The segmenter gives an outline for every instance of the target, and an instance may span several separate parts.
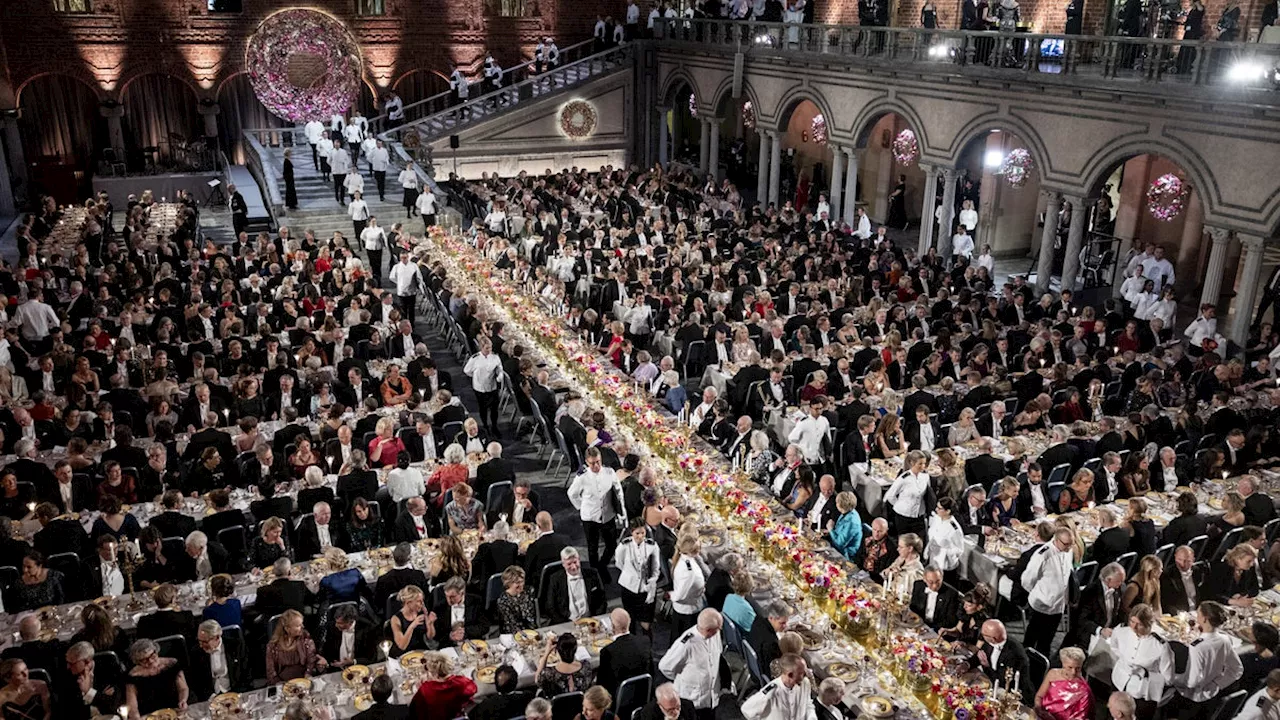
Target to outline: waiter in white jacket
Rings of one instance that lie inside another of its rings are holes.
[[[573,506],[579,510],[584,527],[589,561],[592,567],[601,568],[600,559],[613,557],[616,550],[618,533],[615,522],[617,514],[614,508],[622,505],[621,487],[612,468],[603,466],[600,450],[596,447],[589,447],[585,454],[585,471],[575,477],[568,490],[568,497]],[[604,553],[600,554],[600,544],[603,539]]]
[[[700,613],[695,627],[687,630],[675,640],[657,665],[664,676],[671,679],[682,699],[690,701],[694,706],[698,720],[714,720],[720,697],[722,669],[728,670],[723,661],[723,644],[720,632],[723,622],[722,615],[710,607]]]
[[[1205,600],[1198,608],[1196,620],[1201,636],[1190,644],[1186,674],[1174,679],[1177,696],[1166,705],[1165,716],[1182,720],[1202,720],[1212,715],[1215,708],[1214,701],[1224,689],[1236,682],[1243,675],[1243,667],[1230,638],[1217,631],[1227,619],[1227,610],[1222,604]]]
[[[1267,675],[1265,684],[1263,688],[1247,698],[1240,713],[1235,716],[1235,720],[1280,720],[1280,669],[1273,670]]]
[[[1024,645],[1029,648],[1033,648],[1048,656],[1061,618],[1074,594],[1078,592],[1073,567],[1072,543],[1073,539],[1070,530],[1059,529],[1051,542],[1040,547],[1032,556],[1021,580],[1024,589],[1028,591],[1028,615]]]
[[[389,151],[382,140],[376,140],[374,147],[365,153],[373,174],[380,202],[385,202],[386,177],[389,167]]]
[[[654,540],[648,537],[648,529],[642,517],[632,518],[629,541],[620,543],[614,552],[614,561],[620,572],[618,581],[621,591],[621,602],[631,618],[639,623],[647,631],[654,618],[654,606],[661,561],[658,546]]]
[[[743,703],[740,709],[745,720],[818,720],[812,698],[812,687],[808,676],[806,660],[796,654],[785,654],[777,662],[780,675]]]

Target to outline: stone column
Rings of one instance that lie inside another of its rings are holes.
[[[217,117],[220,112],[220,108],[216,102],[202,103],[198,105],[198,111],[204,120],[204,135],[209,138],[214,138],[219,135]]]
[[[0,217],[15,217],[17,205],[14,195],[7,164],[5,144],[0,142]]]
[[[922,258],[933,245],[934,223],[934,218],[937,201],[936,191],[938,174],[938,170],[936,166],[922,164],[921,168],[925,171],[925,179],[922,202],[920,235],[918,250],[918,256]]]
[[[709,162],[709,166],[708,170],[714,180],[719,181],[720,177],[719,172],[719,166],[721,123],[721,118],[708,118],[706,126],[709,130],[710,139]]]
[[[27,189],[30,185],[28,181],[28,174],[22,142],[19,130],[18,115],[0,120],[4,132],[9,158],[9,165],[12,169],[13,174],[21,181],[20,189],[15,190],[10,183],[10,179],[6,176],[4,183],[8,188],[8,193],[17,206],[27,198]],[[4,170],[3,158],[0,158],[0,170]]]
[[[705,175],[708,172],[710,147],[710,122],[705,118],[700,118],[700,135],[699,158],[699,168],[701,173]]]
[[[1062,196],[1055,192],[1049,192],[1040,247],[1040,252],[1037,264],[1037,277],[1036,292],[1041,295],[1050,291],[1050,285],[1058,218],[1062,201]]]
[[[1195,288],[1198,283],[1187,282],[1199,275],[1199,265],[1205,228],[1203,224],[1203,205],[1198,196],[1199,192],[1191,191],[1185,212],[1183,232],[1179,242],[1175,267],[1176,278],[1179,279],[1177,300],[1182,301],[1191,301],[1195,296]]]
[[[656,109],[658,113],[659,133],[659,137],[657,154],[658,164],[664,168],[668,162],[669,140],[668,115],[670,108],[659,105]]]
[[[763,208],[768,206],[768,190],[770,146],[770,136],[767,131],[761,130],[757,132],[759,139],[759,147],[757,181],[757,203]]]
[[[938,224],[938,241],[939,255],[945,264],[949,266],[952,253],[951,241],[953,233],[951,229],[954,225],[957,172],[955,168],[944,168],[943,173],[944,190],[942,202],[942,216]]]
[[[832,144],[833,158],[829,197],[830,213],[829,220],[833,223],[838,222],[841,216],[841,187],[843,180],[845,154],[843,148]]]
[[[1068,196],[1067,200],[1071,203],[1072,211],[1062,273],[1061,288],[1074,290],[1080,269],[1079,255],[1083,245],[1085,231],[1089,214],[1089,203],[1082,198]]]
[[[99,105],[101,115],[107,119],[108,124],[109,144],[121,158],[125,146],[122,127],[122,118],[125,110],[121,103]]]
[[[1222,228],[1211,227],[1207,229],[1212,237],[1212,243],[1207,265],[1203,278],[1202,291],[1200,301],[1200,305],[1209,304],[1216,305],[1219,301],[1228,248],[1230,241],[1230,231]]]
[[[769,202],[776,206],[780,206],[779,198],[781,169],[781,146],[782,132],[770,130],[769,134],[771,139],[769,185],[768,196]]]
[[[850,146],[844,149],[848,158],[846,169],[845,184],[843,196],[843,212],[844,220],[848,225],[853,225],[856,217],[857,193],[857,183],[859,163],[856,146]]]
[[[1239,235],[1243,253],[1242,273],[1238,290],[1235,300],[1234,315],[1232,319],[1230,339],[1243,348],[1247,341],[1253,313],[1256,306],[1260,285],[1264,282],[1263,271],[1264,241],[1263,237],[1252,235]]]

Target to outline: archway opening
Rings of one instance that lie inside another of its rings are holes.
[[[98,98],[93,88],[82,80],[63,74],[48,74],[33,79],[21,89],[17,104],[21,111],[18,124],[26,168],[16,176],[28,178],[29,187],[24,189],[26,197],[34,197],[41,193],[47,193],[62,202],[72,202],[84,196],[96,161],[100,159],[99,149],[108,146],[106,123],[98,109]]]
[[[816,210],[821,197],[829,200],[830,176],[834,150],[829,146],[830,121],[814,101],[803,99],[794,104],[783,116],[785,120],[782,136],[782,160],[779,190],[779,204],[784,205],[789,201],[801,212]]]
[[[1011,259],[996,267],[995,282],[1003,282],[1003,276],[1028,273],[1034,268],[1040,245],[1040,218],[1048,204],[1040,192],[1040,168],[1027,143],[1014,132],[998,128],[979,133],[967,143],[959,156],[954,214],[955,222],[950,234],[954,235],[960,225],[974,239],[975,254],[989,244],[994,257]],[[1054,273],[1060,272],[1070,209],[1061,218],[1054,268]]]
[[[219,122],[222,128],[220,143],[232,164],[245,164],[245,154],[242,139],[242,129],[247,128],[258,129],[288,127],[289,123],[268,110],[257,97],[247,74],[241,73],[227,79],[218,90]]]
[[[672,106],[668,120],[673,151],[672,159],[698,167],[701,148],[701,128],[698,114],[699,110],[697,99],[689,85],[682,83],[675,91]]]
[[[130,168],[146,172],[189,169],[191,162],[188,152],[192,145],[205,143],[202,127],[203,121],[197,109],[197,97],[191,87],[177,77],[163,74],[147,74],[130,81],[123,93],[124,114],[123,121],[126,151]]]
[[[406,105],[420,101],[448,90],[449,84],[446,78],[429,69],[415,69],[402,76],[396,83],[393,89]]]
[[[720,132],[722,137],[720,159],[725,168],[725,176],[738,187],[740,192],[754,192],[760,141],[756,123],[756,107],[746,95],[735,99],[727,91],[722,97],[716,109],[716,116],[722,119],[714,131]]]
[[[878,117],[859,134],[861,153],[859,164],[859,206],[863,207],[868,216],[887,226],[892,238],[906,230],[910,225],[919,223],[922,201],[926,188],[926,175],[919,166],[920,148],[916,130],[900,113],[888,112]],[[909,245],[915,244],[910,238],[903,237],[902,241]]]

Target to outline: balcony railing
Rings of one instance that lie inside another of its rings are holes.
[[[1084,76],[1113,80],[1271,90],[1280,87],[1280,45],[1080,35],[941,30],[849,25],[812,25],[700,19],[666,19],[655,22],[655,36],[668,42],[730,48],[739,53],[800,53],[829,56],[844,56],[874,63],[912,64],[959,68],[967,74]]]

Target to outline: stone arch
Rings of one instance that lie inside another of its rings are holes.
[[[958,131],[950,148],[932,148],[937,151],[943,152],[951,163],[959,163],[965,150],[977,140],[994,130],[999,130],[1013,133],[1024,141],[1035,165],[1036,172],[1043,182],[1051,168],[1049,155],[1043,140],[1033,127],[1016,117],[1005,115],[988,114],[973,119]]]
[[[16,87],[14,95],[18,106],[21,106],[22,93],[33,82],[47,76],[64,76],[76,80],[89,87],[99,101],[105,100],[108,95],[91,75],[77,68],[66,70],[58,70],[41,72],[31,75]]]
[[[406,71],[394,79],[389,88],[397,93],[403,100],[406,105],[416,102],[420,102],[440,92],[448,92],[448,76],[435,69],[427,67],[418,67]]]
[[[136,71],[120,83],[117,96],[121,98],[125,97],[130,86],[138,80],[151,75],[161,75],[177,80],[186,85],[197,98],[206,97],[208,93],[197,85],[189,73],[173,72],[166,68],[150,68]]]
[[[735,100],[732,96],[733,80],[732,76],[727,76],[720,84],[712,94],[713,101],[710,105],[714,110],[715,115],[723,117],[726,104]],[[748,82],[744,79],[742,85],[742,96],[736,101],[750,101],[758,114],[760,106],[758,95]]]
[[[885,97],[872,102],[862,109],[850,127],[850,131],[854,138],[856,147],[865,148],[870,140],[871,132],[883,117],[889,114],[895,114],[903,118],[914,132],[922,155],[927,151],[928,143],[927,127],[913,107],[896,99]]]
[[[1219,206],[1221,195],[1211,171],[1195,151],[1170,139],[1136,134],[1112,142],[1094,154],[1081,175],[1085,180],[1083,188],[1087,197],[1095,194],[1115,168],[1132,158],[1146,154],[1162,157],[1176,164],[1186,175],[1194,190],[1200,194],[1201,201],[1205,203],[1206,213]],[[1270,200],[1266,215],[1271,215],[1275,210],[1280,198],[1274,197]]]
[[[813,103],[819,110],[827,122],[829,128],[836,128],[830,104],[822,93],[814,88],[798,86],[787,92],[778,102],[771,115],[775,127],[785,129],[789,123],[793,112],[802,101],[807,100]],[[761,112],[757,109],[757,121],[761,120]]]
[[[698,85],[690,74],[682,67],[678,67],[669,74],[663,82],[659,98],[661,104],[669,107],[675,105],[677,94],[683,86],[687,86],[691,91],[695,99],[695,103],[702,108],[703,100],[699,93]]]

